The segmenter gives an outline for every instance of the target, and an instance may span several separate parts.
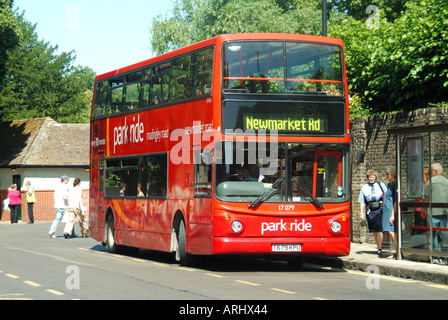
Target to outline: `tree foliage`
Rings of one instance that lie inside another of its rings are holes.
[[[448,102],[448,7],[445,0],[333,0],[327,4],[329,15],[328,36],[344,39],[349,90],[353,103],[353,114],[368,114],[392,111],[408,110],[424,107],[429,103]],[[321,35],[321,0],[176,0],[172,14],[159,16],[154,19],[150,30],[152,37],[151,42],[154,52],[159,54],[224,33],[257,32],[279,32]]]
[[[5,67],[8,57],[8,51],[12,50],[17,46],[19,41],[18,24],[17,20],[12,10],[13,2],[12,0],[0,0],[0,84],[5,76]]]
[[[448,100],[448,10],[445,0],[429,0],[425,1],[407,1],[405,12],[392,22],[388,22],[380,10],[380,19],[378,29],[366,27],[365,21],[347,17],[341,25],[333,25],[330,30],[331,35],[341,38],[345,41],[347,70],[350,86],[350,94],[358,96],[365,108],[371,113],[413,109],[426,106],[430,102],[438,103]]]
[[[316,5],[312,7],[302,5],[303,0],[248,0],[244,1],[234,0],[176,0],[171,15],[160,15],[153,19],[150,31],[152,48],[155,53],[159,54],[224,33],[271,32],[312,34],[321,34],[321,13],[316,8],[318,0],[310,1]]]
[[[89,67],[71,66],[75,57],[74,51],[57,54],[57,47],[38,39],[36,31],[36,26],[27,21],[22,14],[18,14],[17,18],[21,36],[20,45],[10,52],[6,64],[5,80],[0,89],[0,120],[26,119],[49,116],[60,122],[89,122],[90,108],[93,88],[94,72]]]
[[[353,18],[357,20],[364,20],[369,12],[366,12],[370,6],[375,6],[381,9],[383,14],[387,21],[393,21],[401,16],[405,9],[405,5],[408,0],[332,0],[329,6],[334,10],[344,13]]]

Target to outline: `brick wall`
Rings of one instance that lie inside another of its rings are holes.
[[[387,129],[392,126],[407,124],[411,126],[415,123],[426,123],[430,121],[448,120],[448,107],[422,109],[409,112],[361,117],[352,120],[350,124],[351,142],[351,165],[352,199],[351,237],[353,242],[369,242],[374,243],[372,235],[366,232],[366,228],[360,228],[360,206],[358,202],[359,193],[363,185],[367,182],[366,175],[367,170],[372,169],[378,172],[378,181],[382,181],[387,185],[388,182],[385,176],[385,171],[388,166],[396,167],[396,145],[395,136],[387,133]],[[358,163],[357,159],[358,151],[365,152],[364,162]],[[436,146],[440,149],[443,146]],[[434,144],[433,148],[437,148]]]
[[[36,202],[33,209],[33,215],[35,221],[52,221],[55,217],[56,212],[53,206],[54,204],[54,190],[35,190],[36,198]],[[29,222],[27,204],[25,196],[25,192],[22,192],[22,222]],[[87,212],[84,214],[87,218],[89,213],[88,207],[89,201],[89,190],[84,188],[83,193],[83,203],[87,208]],[[3,203],[2,206],[1,222],[10,221],[10,212],[6,210],[3,210]],[[7,199],[8,190],[0,190],[1,199]]]

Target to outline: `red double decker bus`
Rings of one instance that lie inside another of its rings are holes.
[[[349,133],[347,84],[342,40],[332,38],[287,34],[234,34],[218,36],[130,66],[97,76],[91,120],[90,220],[92,237],[106,245],[109,252],[129,247],[173,252],[181,264],[189,264],[195,255],[258,255],[298,262],[306,255],[347,255],[350,249],[349,226]]]

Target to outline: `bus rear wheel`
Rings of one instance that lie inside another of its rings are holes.
[[[183,220],[181,220],[179,225],[178,242],[178,247],[180,260],[180,264],[184,266],[191,266],[193,263],[193,259],[192,255],[187,252],[187,242],[186,229],[185,224]]]

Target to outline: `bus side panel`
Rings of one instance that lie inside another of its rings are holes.
[[[191,240],[191,253],[194,254],[207,255],[212,254],[212,240],[213,236],[212,215],[212,209],[213,203],[211,198],[195,198],[193,202],[193,209],[190,216]]]

